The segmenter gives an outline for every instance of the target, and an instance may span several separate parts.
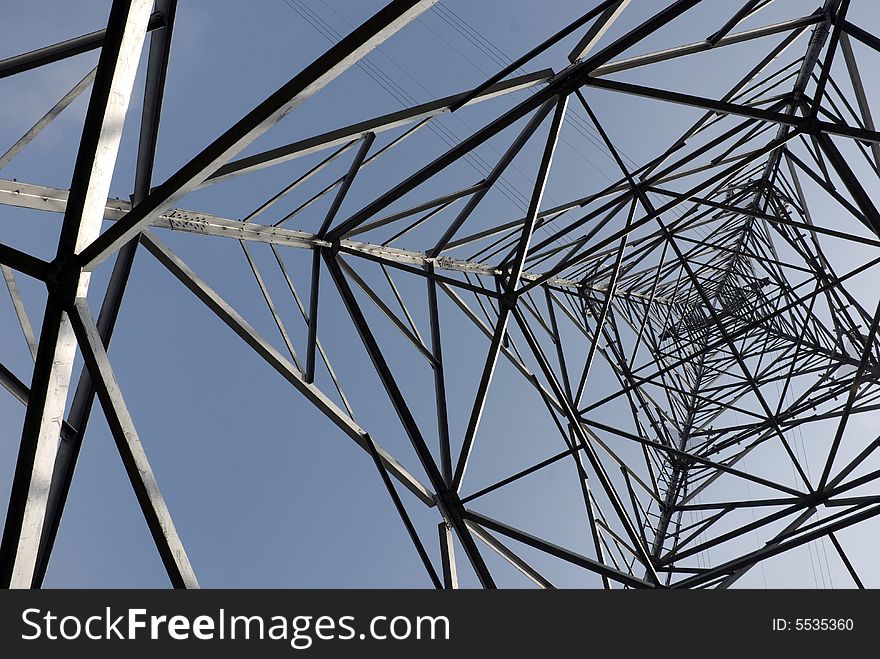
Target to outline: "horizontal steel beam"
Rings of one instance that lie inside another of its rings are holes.
[[[163,213],[153,222],[152,227],[193,234],[251,241],[304,249],[330,247],[331,243],[313,233],[224,218],[206,213],[181,209],[174,209]],[[380,259],[384,261],[422,267],[430,264],[438,269],[494,277],[503,273],[497,266],[478,261],[471,261],[442,256],[430,257],[424,252],[396,248],[378,244],[341,239],[340,245],[346,252]],[[0,179],[0,206],[5,205],[63,213],[66,207],[68,192],[60,189],[15,181]],[[108,199],[104,216],[106,220],[119,220],[132,208],[130,202],[119,199]],[[578,288],[584,286],[583,281],[561,277],[551,277],[545,281],[552,286]],[[649,296],[636,291],[617,290],[615,294],[648,300]],[[28,256],[33,272],[40,273],[47,264]],[[532,281],[543,277],[542,273],[524,272],[521,276],[522,281]],[[587,287],[600,292],[606,291],[604,286]]]
[[[210,214],[180,209],[175,209],[161,214],[150,226],[187,233],[244,240],[307,249],[332,246],[330,242],[312,233],[223,218]],[[431,263],[441,269],[495,277],[501,272],[497,267],[475,261],[468,261],[445,257],[429,258],[426,253],[343,239],[340,243],[346,251],[371,255],[392,262],[421,266]],[[68,193],[64,190],[0,179],[0,204],[57,212],[64,212]],[[44,263],[26,255],[10,253],[10,265],[18,270],[28,265],[27,273],[41,274]],[[117,220],[125,216],[131,207],[129,201],[110,199],[105,208],[105,219]],[[560,286],[579,286],[581,282],[555,277],[550,283]],[[525,273],[523,280],[539,276]],[[3,249],[11,249],[0,246],[0,260],[4,255]]]

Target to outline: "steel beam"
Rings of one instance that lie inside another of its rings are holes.
[[[103,29],[93,32],[0,61],[0,79],[30,70],[86,52],[100,48],[104,44],[107,31]],[[148,32],[164,27],[166,23],[165,18],[159,11],[150,16],[147,26]]]
[[[128,242],[179,199],[195,189],[212,174],[284,117],[431,6],[437,0],[394,0],[295,76],[204,149],[166,181],[154,189],[122,219],[93,241],[83,252],[80,259],[86,270],[91,270]]]
[[[363,138],[368,133],[376,134],[427,120],[442,115],[464,97],[467,93],[460,93],[434,101],[384,115],[266,151],[229,162],[207,178],[203,185],[209,185],[275,165]],[[469,105],[531,88],[548,81],[554,75],[551,69],[543,69],[532,73],[518,76],[492,86],[465,104]]]
[[[147,195],[151,184],[163,95],[169,60],[177,0],[158,0],[155,5],[164,22],[164,29],[151,35],[145,88],[141,119],[138,150],[132,203],[138,203]],[[44,578],[67,498],[95,395],[88,370],[84,368],[76,387],[69,417],[72,424],[78,430],[75,435],[60,440],[55,460],[47,505],[46,520],[43,528],[33,586],[40,587]],[[97,321],[97,326],[104,348],[108,348],[122,302],[138,243],[133,241],[121,249],[115,262]]]
[[[103,341],[84,298],[78,298],[70,315],[71,322],[84,358],[130,481],[172,584],[176,588],[198,588],[198,582],[160,490],[133,422],[126,406],[103,345]]]
[[[0,157],[0,170],[4,167],[35,138],[77,98],[91,85],[98,69],[94,68],[84,77],[66,94],[14,144],[4,153]]]
[[[252,326],[212,289],[182,260],[148,231],[141,236],[141,241],[149,252],[241,338],[275,370],[299,391],[319,410],[368,453],[369,445],[366,433],[349,415],[344,412],[317,387],[305,381],[303,374],[278,351],[254,330]],[[434,494],[381,447],[377,445],[377,449],[384,465],[398,480],[427,505],[434,506]]]
[[[77,256],[99,233],[124,121],[152,6],[151,0],[117,1],[112,6],[72,179],[70,196],[61,230],[56,259],[48,276],[49,296],[44,315],[29,403],[25,420],[0,553],[0,581],[12,587],[28,588],[32,585],[40,539],[44,522],[50,482],[76,348],[76,343],[67,313],[75,295],[84,297],[88,291],[89,273],[81,273],[76,264]]]
[[[456,491],[447,486],[401,391],[368,324],[334,255],[325,252],[324,258],[339,293],[393,407],[436,493],[437,506],[446,521],[455,531],[471,564],[484,588],[495,588],[495,583],[464,521],[463,510]]]

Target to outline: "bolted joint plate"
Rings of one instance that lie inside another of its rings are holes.
[[[76,255],[63,255],[55,258],[49,265],[45,282],[50,296],[58,300],[62,308],[67,312],[72,309],[77,296],[80,279],[83,273],[82,265]]]

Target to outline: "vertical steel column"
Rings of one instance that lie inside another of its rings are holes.
[[[86,297],[90,275],[81,270],[77,257],[99,234],[124,122],[152,7],[152,0],[115,0],[112,6],[76,162],[56,257],[47,280],[48,295],[34,372],[0,553],[0,582],[11,587],[28,588],[32,585],[45,515],[52,471],[65,408],[76,346],[76,342],[67,313],[76,297]]]
[[[156,0],[155,8],[163,20],[165,28],[151,33],[144,98],[141,121],[134,188],[131,203],[138,204],[150,190],[164,89],[169,58],[177,0]],[[77,431],[75,435],[62,438],[56,455],[33,587],[40,587],[44,578],[67,498],[96,393],[87,369],[83,369],[77,385],[69,414],[69,422]],[[97,325],[104,348],[108,349],[133,263],[138,244],[135,239],[123,247],[118,253],[97,321]]]

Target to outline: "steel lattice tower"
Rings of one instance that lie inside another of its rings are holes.
[[[3,582],[16,588],[42,585],[96,395],[173,586],[199,586],[160,490],[106,352],[137,251],[148,252],[327,420],[369,455],[434,586],[457,587],[457,571],[467,564],[484,587],[502,586],[485,555],[495,553],[540,587],[556,587],[540,566],[552,559],[599,576],[604,587],[728,587],[758,563],[822,539],[857,587],[863,580],[839,535],[880,515],[875,437],[847,429],[851,418],[877,408],[879,352],[877,288],[858,284],[877,275],[880,215],[873,200],[880,170],[880,143],[860,62],[877,57],[880,41],[844,0],[788,2],[789,18],[765,25],[760,14],[773,0],[726,3],[715,32],[676,47],[651,48],[652,38],[670,24],[684,24],[707,0],[667,0],[666,4],[605,0],[542,42],[475,88],[241,157],[243,149],[434,4],[435,0],[394,0],[307,66],[158,186],[153,173],[176,1],[114,0],[106,29],[0,61],[0,79],[100,48],[99,64],[0,158],[3,168],[82,92],[92,90],[69,190],[0,179],[0,203],[62,216],[54,259],[41,259],[8,244],[0,245],[4,276],[35,365],[29,377],[0,365],[3,386],[27,406],[0,553]],[[463,486],[475,458],[489,392],[501,377],[522,378],[553,428],[556,453],[474,491]],[[589,551],[575,551],[481,510],[482,500],[564,463],[576,484],[582,515],[558,523],[584,529]],[[341,304],[368,359],[357,366],[382,386],[412,450],[412,460],[391,455],[380,434],[359,424],[322,336],[340,330],[318,322],[327,304]],[[163,234],[187,234],[197,240],[238,240],[279,336],[267,339],[163,240]],[[420,129],[477,105],[494,116],[442,151],[422,154],[407,176],[372,190],[366,205],[348,204],[364,169],[381,170],[383,158]],[[322,158],[241,220],[179,207],[187,194],[314,154]],[[670,133],[661,122],[631,128],[662,133],[665,147],[638,163],[623,154],[595,100],[616,97],[697,113],[685,133]],[[567,201],[551,207],[545,195],[560,141],[577,115],[616,166],[616,181],[569,186]],[[749,64],[720,95],[695,92],[684,75],[675,88],[639,84],[626,75],[711,56],[713,67],[738,43],[749,46]],[[451,424],[450,327],[453,315],[484,339],[461,431]],[[108,199],[125,116],[140,132],[132,200]],[[485,211],[514,163],[527,163],[533,179],[521,217]],[[39,332],[33,332],[16,281],[21,274],[46,284],[45,310]],[[498,148],[483,177],[463,187],[448,183],[468,159],[489,143]],[[97,316],[86,299],[91,271],[112,258],[112,273]],[[440,551],[411,518],[414,505],[435,511]],[[143,107],[130,107],[140,52],[149,41]],[[399,350],[426,368],[418,386],[401,381]],[[257,250],[268,250],[285,287],[274,290],[258,264]],[[564,46],[571,54],[552,68],[527,72],[535,60]],[[290,220],[319,201],[326,205],[296,230]],[[300,316],[283,319],[277,300],[292,297]],[[311,178],[327,184],[312,198],[299,193]],[[71,392],[74,358],[79,351],[86,364]],[[293,201],[293,211],[272,222],[264,218]],[[344,176],[327,176],[336,160],[346,163]],[[417,410],[427,400],[434,413],[428,423]],[[308,261],[305,282],[290,259]]]

